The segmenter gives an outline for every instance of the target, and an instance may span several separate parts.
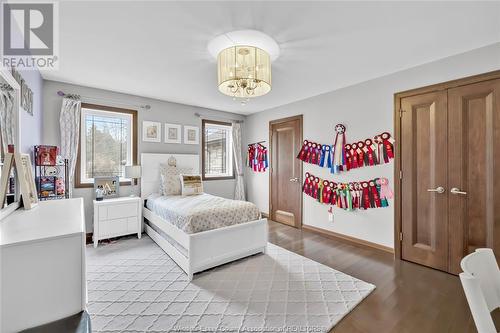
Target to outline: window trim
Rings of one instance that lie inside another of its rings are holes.
[[[130,114],[132,115],[132,120],[131,122],[133,127],[132,132],[132,161],[133,165],[137,165],[138,142],[137,137],[138,133],[137,116],[137,110],[128,109],[106,106],[99,105],[86,103],[82,103],[81,108],[91,109],[103,111]],[[74,188],[93,188],[95,183],[81,183],[81,136],[82,122],[80,121],[79,139],[77,159],[76,164],[74,178]],[[126,186],[131,185],[131,181],[122,181],[119,186]],[[137,179],[133,182],[137,185]]]
[[[229,126],[232,128],[232,123],[212,120],[202,119],[201,139],[201,144],[202,166],[202,181],[221,180],[226,180],[235,179],[235,170],[234,155],[232,161],[232,169],[233,171],[231,176],[206,177],[205,174],[205,130],[206,124],[211,124]],[[231,154],[233,154],[232,147],[231,148]]]

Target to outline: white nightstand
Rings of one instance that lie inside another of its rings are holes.
[[[143,200],[139,197],[121,197],[119,198],[105,199],[101,201],[93,200],[94,210],[94,226],[93,235],[94,247],[97,247],[99,240],[120,236],[137,233],[139,239],[141,238],[142,226],[142,209],[141,204]]]

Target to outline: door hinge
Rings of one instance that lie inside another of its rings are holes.
[[[401,169],[399,173],[399,178],[402,179],[403,179],[403,173]]]
[[[402,114],[407,111],[403,110],[404,109],[399,109],[399,114],[400,118],[402,118]]]
[[[401,231],[399,234],[399,237],[400,243],[403,239],[403,234]]]

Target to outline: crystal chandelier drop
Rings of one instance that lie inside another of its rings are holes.
[[[220,92],[229,96],[233,97],[234,100],[241,100],[243,105],[251,98],[266,95],[271,89],[271,60],[269,55],[266,51],[254,46],[242,46],[241,45],[227,48],[222,50],[218,55],[218,87]]]

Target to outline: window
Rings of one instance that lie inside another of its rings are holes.
[[[204,180],[221,179],[227,179],[234,178],[233,165],[232,140],[232,127],[230,123],[226,123],[213,121],[203,120],[202,123],[202,143],[203,151],[202,155],[203,171],[202,175]]]
[[[122,185],[130,184],[130,179],[124,179],[124,170],[126,165],[131,165],[136,164],[137,124],[137,112],[133,110],[129,110],[82,103],[81,116],[79,154],[76,171],[75,180],[75,187],[93,187],[94,177],[105,176],[119,176]]]

